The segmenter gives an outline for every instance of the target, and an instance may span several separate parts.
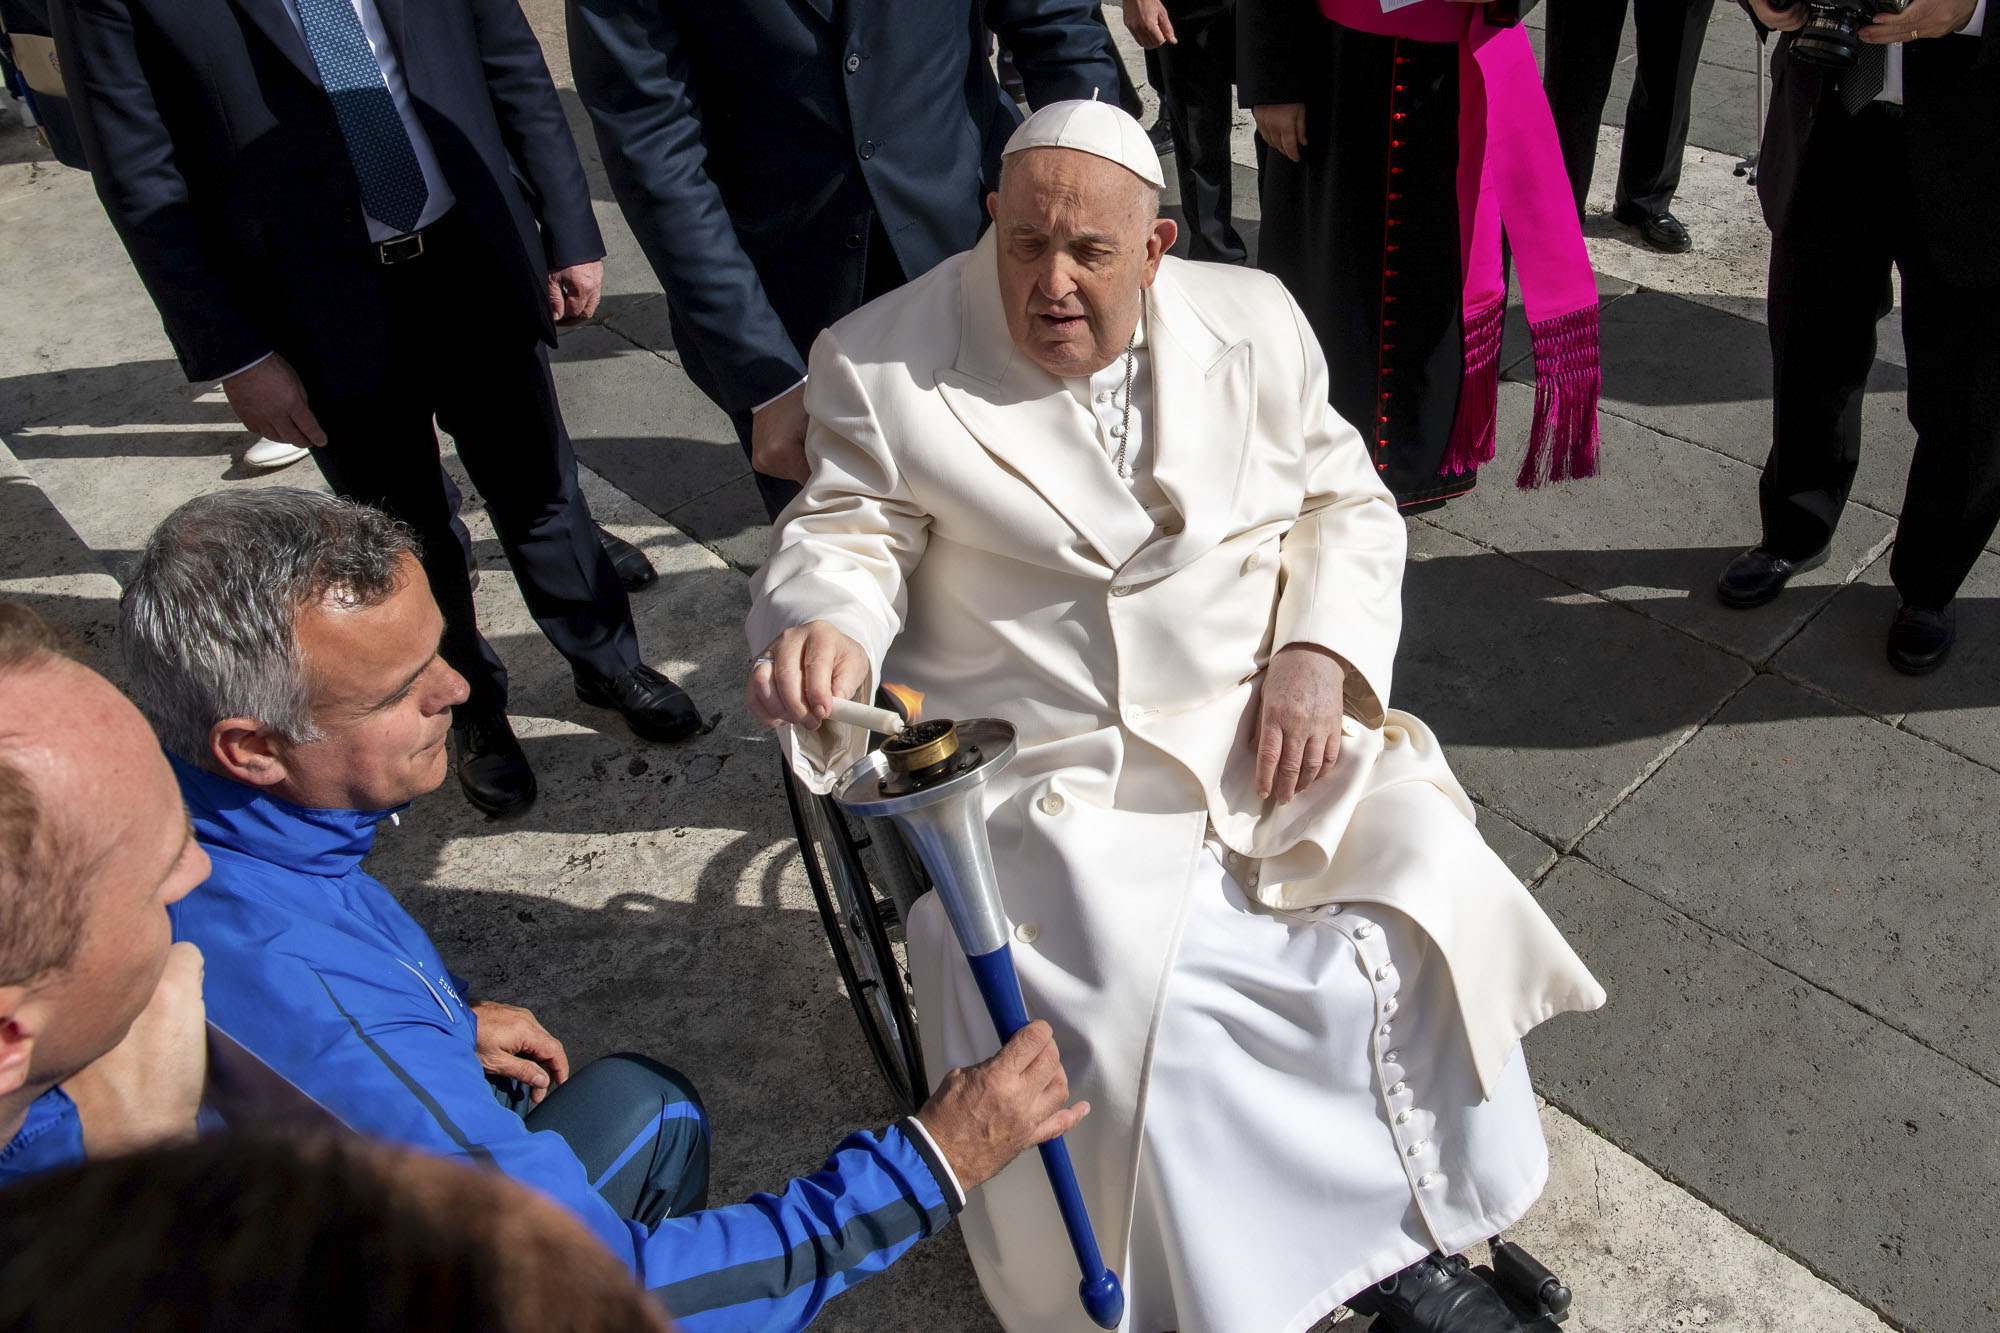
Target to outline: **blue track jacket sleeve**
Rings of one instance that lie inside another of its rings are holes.
[[[254,1003],[242,973],[246,958],[210,961],[209,986],[220,986],[233,1033],[361,1132],[497,1168],[563,1202],[630,1266],[644,1287],[654,1290],[688,1333],[796,1330],[810,1322],[825,1302],[946,1225],[953,1210],[924,1150],[899,1128],[850,1135],[817,1172],[740,1204],[669,1219],[651,1230],[621,1218],[601,1199],[563,1138],[551,1132],[534,1133],[495,1100],[463,1030],[402,1015],[384,1022],[356,1015],[375,996],[336,968],[323,974],[298,958],[265,952],[250,966],[263,974],[251,983],[265,1000]]]

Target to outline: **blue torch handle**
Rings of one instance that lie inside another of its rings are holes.
[[[1067,1148],[1061,1136],[1040,1145],[1039,1151],[1082,1276],[1078,1295],[1088,1315],[1099,1328],[1114,1329],[1122,1322],[1125,1302],[1119,1279],[1104,1264]],[[968,955],[968,963],[1003,1044],[1029,1022],[1023,996],[1008,944],[981,955]]]

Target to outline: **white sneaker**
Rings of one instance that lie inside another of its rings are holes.
[[[245,465],[257,468],[272,469],[283,467],[305,458],[309,451],[302,447],[266,438],[259,437],[243,453],[242,460]]]

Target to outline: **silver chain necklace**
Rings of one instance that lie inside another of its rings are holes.
[[[1118,446],[1115,458],[1115,466],[1120,477],[1129,480],[1131,475],[1127,468],[1127,445],[1129,438],[1133,388],[1136,366],[1135,348],[1137,332],[1136,328],[1125,349],[1124,400]]]

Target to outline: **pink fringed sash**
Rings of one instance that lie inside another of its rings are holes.
[[[1501,236],[1507,237],[1520,279],[1536,364],[1536,406],[1530,443],[1516,482],[1521,488],[1596,474],[1598,449],[1597,406],[1601,386],[1596,288],[1553,122],[1525,30],[1489,26],[1480,7],[1446,0],[1423,0],[1384,15],[1380,0],[1318,0],[1322,14],[1343,26],[1380,35],[1457,44],[1460,52],[1459,175],[1457,185],[1463,275],[1464,380],[1441,474],[1468,472],[1495,455],[1499,352],[1506,295]]]

